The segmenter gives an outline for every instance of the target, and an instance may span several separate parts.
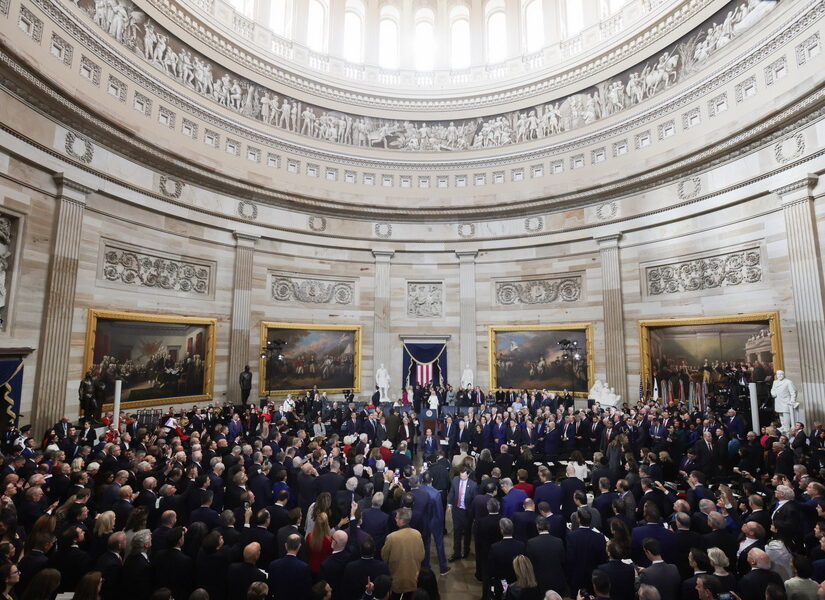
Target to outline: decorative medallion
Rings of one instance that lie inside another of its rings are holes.
[[[237,211],[239,215],[244,218],[252,221],[257,220],[258,214],[258,207],[255,203],[247,201],[238,201]]]
[[[785,164],[799,158],[804,154],[806,147],[804,135],[800,132],[775,144],[774,149],[776,159],[778,163]]]
[[[181,181],[170,178],[161,174],[159,182],[159,189],[162,194],[173,199],[178,199],[181,197],[184,185]]]
[[[524,222],[524,228],[526,232],[531,233],[541,232],[544,228],[544,217],[540,216],[526,218]]]
[[[457,224],[457,232],[460,237],[465,238],[471,238],[475,235],[476,229],[476,224],[470,223]]]
[[[701,192],[701,181],[699,177],[693,177],[679,182],[677,188],[677,194],[680,200],[690,200],[699,196]]]
[[[387,239],[392,236],[392,225],[389,223],[384,222],[380,223],[376,223],[374,226],[374,232],[376,236],[380,238]]]
[[[596,215],[599,220],[606,221],[615,218],[618,212],[618,204],[615,200],[607,203],[602,204],[598,207],[596,211]]]
[[[324,232],[327,226],[327,222],[326,218],[317,216],[308,216],[308,226],[310,230],[317,233]]]
[[[89,139],[71,131],[67,131],[65,139],[65,148],[66,154],[75,159],[87,164],[92,161],[94,154],[94,147],[92,143]]]

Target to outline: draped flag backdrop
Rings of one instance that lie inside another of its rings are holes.
[[[438,385],[447,385],[447,355],[445,343],[427,344],[405,343],[403,357],[404,387],[417,384],[425,384],[430,381]]]
[[[22,359],[9,359],[7,360],[0,360],[0,424],[5,432],[5,426],[8,422],[17,423],[19,414],[23,381],[23,363]]]

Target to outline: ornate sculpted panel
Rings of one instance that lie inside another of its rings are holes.
[[[87,164],[91,162],[94,156],[94,146],[90,140],[71,131],[67,131],[65,139],[65,151],[69,156]]]
[[[407,316],[417,318],[434,318],[443,316],[443,282],[431,282],[407,281]]]
[[[775,144],[774,149],[777,162],[781,164],[785,164],[799,158],[804,154],[806,147],[804,135],[802,133],[798,133],[793,136],[785,139]]]
[[[11,216],[0,213],[0,330],[5,329],[8,318],[9,291],[11,288],[12,270],[11,268],[13,251],[16,243],[15,228],[14,223],[17,219]]]
[[[271,294],[273,300],[280,302],[299,302],[321,304],[330,304],[349,305],[353,303],[354,295],[354,283],[350,281],[317,279],[313,278],[278,274],[272,273]]]
[[[644,270],[648,294],[655,295],[671,294],[761,282],[762,278],[761,249],[755,246],[754,248],[649,267]]]
[[[180,292],[196,296],[208,296],[210,292],[212,265],[183,259],[174,259],[151,254],[142,251],[119,247],[108,243],[103,246],[103,264],[102,275],[104,280],[133,286],[155,288],[172,292]]]
[[[495,283],[495,299],[498,304],[507,306],[521,304],[529,305],[540,304],[550,304],[556,302],[576,302],[581,298],[582,290],[582,276],[559,276],[530,280],[500,281]]]

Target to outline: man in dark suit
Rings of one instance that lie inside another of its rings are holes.
[[[702,536],[695,531],[691,530],[692,520],[690,515],[684,512],[677,512],[674,516],[674,520],[672,526],[674,529],[676,553],[676,559],[673,564],[678,568],[681,579],[686,579],[692,576],[693,572],[689,564],[689,553],[691,548],[699,548],[703,547],[703,543]]]
[[[361,546],[361,557],[353,560],[345,566],[343,578],[343,597],[349,599],[357,599],[361,597],[368,581],[375,582],[380,575],[389,575],[389,568],[385,562],[374,557],[376,549],[373,541],[368,539]]]
[[[584,588],[590,589],[591,584],[590,575],[596,566],[606,561],[605,537],[591,528],[591,514],[583,510],[577,510],[576,515],[579,522],[579,527],[569,532],[566,537],[567,544],[566,559],[566,568],[570,590],[578,590]]]
[[[737,550],[738,557],[735,566],[735,573],[739,579],[751,570],[751,566],[748,560],[748,554],[750,550],[755,548],[764,550],[766,542],[765,538],[766,530],[758,523],[753,521],[742,524],[741,530],[745,537],[739,542]]]
[[[751,571],[744,575],[738,583],[739,589],[739,594],[742,600],[762,600],[766,597],[765,592],[769,584],[775,584],[782,588],[783,584],[781,576],[771,569],[772,562],[765,551],[760,549],[750,549],[748,552],[748,561],[751,567]]]
[[[563,492],[560,486],[552,481],[552,472],[546,467],[541,467],[538,473],[541,484],[535,488],[533,498],[536,505],[543,501],[548,503],[552,512],[558,514],[561,510],[561,505]]]
[[[610,540],[607,544],[606,548],[608,561],[598,566],[598,569],[603,571],[608,575],[610,582],[610,596],[611,600],[634,600],[635,594],[635,569],[632,565],[622,562],[622,549],[614,540]]]
[[[296,507],[289,511],[289,524],[279,529],[276,535],[276,558],[283,558],[286,553],[286,541],[290,535],[297,535],[299,539],[303,539],[303,532],[298,528],[302,518],[302,512],[300,508]]]
[[[79,525],[72,525],[62,532],[58,546],[58,551],[50,558],[49,565],[53,568],[58,569],[62,575],[61,582],[57,592],[70,592],[74,591],[80,579],[92,566],[89,554],[79,548],[85,539],[85,532]]]
[[[639,578],[640,583],[651,585],[659,591],[662,600],[679,600],[680,585],[681,577],[678,569],[675,565],[664,562],[661,555],[661,546],[657,539],[647,538],[643,542],[643,548],[650,565],[641,571]]]
[[[350,555],[346,550],[348,536],[346,532],[342,530],[336,530],[332,536],[332,552],[328,558],[321,564],[319,578],[325,581],[331,586],[333,591],[332,600],[344,600],[344,592],[343,579],[345,569],[350,560]]]
[[[697,578],[701,575],[712,573],[713,569],[709,559],[705,551],[694,547],[690,552],[689,557],[689,562],[693,572],[692,576],[682,581],[680,594],[681,600],[699,600],[696,588],[696,584]]]
[[[184,541],[185,529],[179,526],[172,529],[167,536],[168,545],[166,549],[158,552],[153,555],[154,560],[152,564],[155,584],[158,587],[168,587],[175,598],[188,598],[195,586],[195,567],[193,559],[181,551]]]
[[[260,557],[261,549],[259,542],[252,542],[243,548],[243,562],[231,564],[227,572],[227,581],[232,582],[228,587],[228,593],[227,600],[246,600],[249,586],[254,582],[259,581],[266,582],[266,574],[256,567],[256,565]]]
[[[657,539],[660,543],[665,561],[673,563],[677,556],[675,544],[675,533],[659,523],[660,514],[653,502],[647,502],[644,508],[644,514],[645,524],[634,528],[631,534],[631,547],[633,560],[640,566],[648,566],[649,563],[642,546],[643,540],[647,538]]]
[[[612,486],[610,478],[605,477],[600,477],[598,483],[599,495],[594,498],[592,505],[599,513],[604,523],[612,512],[612,504],[613,500],[619,497],[617,493],[610,491]]]
[[[270,514],[270,530],[274,535],[282,527],[289,523],[288,510],[287,506],[289,499],[289,490],[282,489],[278,493],[274,503],[266,508]]]
[[[502,538],[499,523],[501,516],[499,513],[500,509],[500,502],[495,498],[491,497],[487,502],[487,515],[478,521],[476,529],[475,547],[476,563],[476,578],[484,583],[487,581],[488,569],[488,563],[487,559],[491,546]]]
[[[334,500],[337,491],[344,489],[346,478],[340,472],[341,465],[339,460],[334,459],[329,462],[329,471],[315,478],[315,491],[316,497],[319,493],[328,492]]]
[[[132,541],[132,547],[133,551],[125,560],[122,572],[120,592],[119,598],[123,598],[127,600],[147,600],[151,595],[155,587],[153,580],[152,567],[149,560],[148,555],[151,548],[152,538],[148,531],[136,533]]]
[[[371,507],[362,513],[362,518],[361,529],[370,535],[374,543],[375,551],[379,553],[390,530],[390,518],[388,514],[382,510],[385,499],[383,492],[378,492],[372,496]]]
[[[101,594],[102,600],[114,600],[119,597],[123,566],[123,558],[126,548],[126,536],[124,532],[114,532],[109,536],[107,544],[107,551],[100,556],[94,566],[95,570],[100,571],[103,578],[103,583],[101,589]]]
[[[568,465],[566,469],[566,477],[562,480],[560,485],[562,492],[562,502],[561,513],[567,520],[571,514],[577,510],[577,506],[574,500],[574,495],[577,490],[585,491],[585,486],[582,480],[575,476],[575,470],[573,465]],[[589,586],[589,577],[587,583]]]
[[[547,519],[543,516],[538,516],[535,522],[538,535],[527,541],[525,553],[532,563],[542,598],[548,589],[556,590],[561,596],[566,596],[567,583],[564,570],[565,558],[565,551],[562,540],[549,534]]]
[[[297,534],[291,534],[286,538],[285,547],[286,552],[284,557],[272,561],[268,568],[268,579],[271,597],[279,599],[309,600],[312,590],[312,577],[308,565],[297,557],[299,551],[301,547],[301,537]]]
[[[755,522],[761,525],[766,531],[770,531],[771,521],[771,517],[769,512],[765,508],[765,501],[763,497],[757,494],[753,494],[748,497],[748,503],[751,513],[744,519],[744,523],[751,522]]]
[[[702,536],[703,540],[703,547],[708,548],[718,547],[724,552],[728,559],[730,565],[735,564],[738,546],[738,542],[736,537],[726,530],[726,522],[721,513],[714,512],[707,516],[711,532]]]
[[[261,555],[257,564],[258,568],[266,568],[274,558],[275,543],[276,537],[269,531],[270,519],[270,513],[265,509],[261,509],[251,517],[249,528],[244,528],[239,541],[241,547],[245,547],[253,542],[258,542],[261,546]]]
[[[535,504],[531,498],[525,498],[523,502],[524,510],[515,513],[512,517],[514,524],[514,537],[519,540],[526,543],[528,540],[537,535],[536,520],[537,514],[535,510]]]
[[[214,495],[211,490],[202,490],[201,494],[203,501],[202,505],[191,512],[189,521],[190,523],[201,522],[205,524],[210,531],[218,526],[219,522],[219,517],[218,512],[211,508]]]
[[[28,584],[37,573],[48,567],[49,559],[46,555],[52,547],[54,543],[54,539],[51,534],[44,532],[36,533],[31,541],[33,548],[20,559],[17,566],[20,572],[20,578],[14,589],[18,598],[23,595]]]
[[[447,509],[452,512],[453,530],[453,553],[449,560],[454,561],[467,556],[469,551],[472,517],[470,510],[473,500],[477,493],[477,485],[470,477],[471,472],[469,468],[464,468],[458,476],[454,476],[447,500]]]
[[[698,440],[694,446],[700,471],[704,474],[706,478],[712,477],[715,473],[715,450],[713,442],[713,437],[711,431],[705,431],[703,435],[702,439]]]
[[[515,557],[525,552],[525,544],[513,538],[513,521],[507,518],[501,518],[498,525],[503,539],[491,545],[487,558],[487,571],[491,579],[496,583],[505,578],[510,584],[517,579],[513,568],[513,561]]]

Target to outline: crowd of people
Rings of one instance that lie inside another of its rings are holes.
[[[558,396],[524,392],[502,404],[441,410],[439,419],[423,419],[412,407],[335,402],[313,392],[287,408],[264,398],[259,405],[197,407],[147,424],[126,413],[101,432],[64,418],[40,439],[11,425],[2,438],[0,514],[0,584],[3,600],[41,600],[58,596],[80,600],[300,600],[440,599],[438,580],[448,578],[456,562],[474,571],[482,598],[516,600],[732,600],[825,600],[825,432],[819,423],[782,433],[774,423],[755,433],[735,410],[711,401],[706,410],[641,401],[632,407],[575,409]]]

